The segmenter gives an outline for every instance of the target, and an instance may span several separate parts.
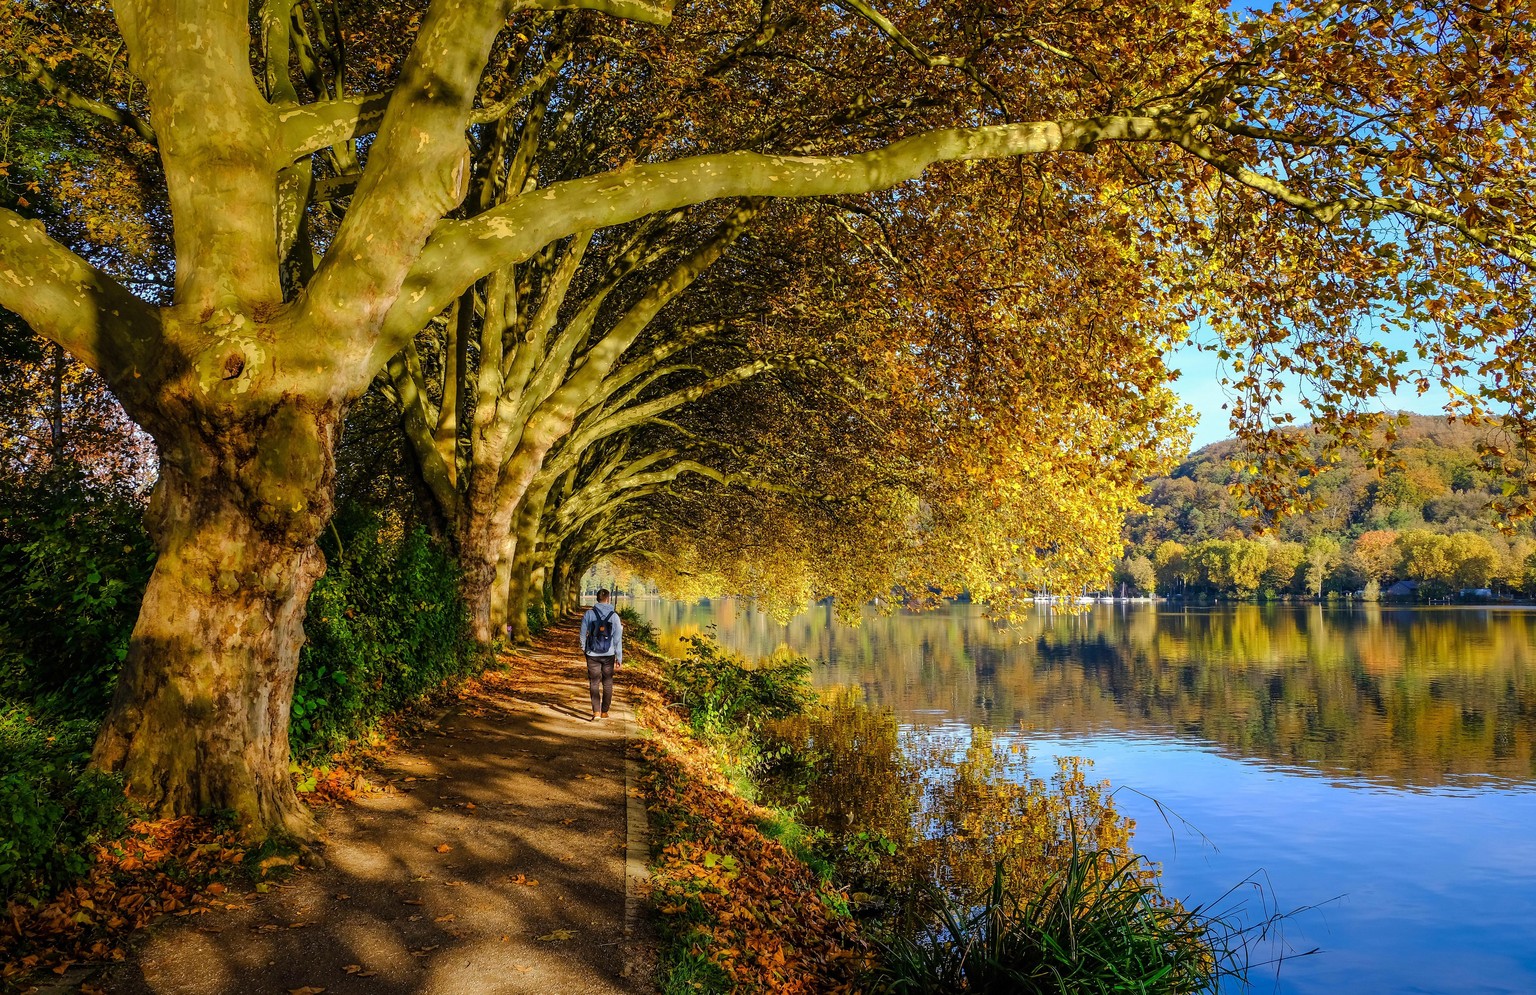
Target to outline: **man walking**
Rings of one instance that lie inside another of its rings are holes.
[[[580,630],[580,646],[586,658],[592,709],[592,719],[607,718],[612,696],[614,670],[622,664],[622,622],[615,608],[609,602],[611,593],[605,588],[597,591],[597,603],[584,614]]]

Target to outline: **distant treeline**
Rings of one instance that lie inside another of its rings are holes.
[[[1490,505],[1501,487],[1483,468],[1478,443],[1497,443],[1495,428],[1448,423],[1442,418],[1412,416],[1390,448],[1392,456],[1380,469],[1352,456],[1318,476],[1310,488],[1315,508],[1274,524],[1243,513],[1242,498],[1233,495],[1239,444],[1229,441],[1206,446],[1168,476],[1153,481],[1144,511],[1127,519],[1127,551],[1116,582],[1139,592],[1237,597],[1325,596],[1332,593],[1436,599],[1485,588],[1496,595],[1536,596],[1536,539],[1528,522],[1511,534],[1502,533]]]

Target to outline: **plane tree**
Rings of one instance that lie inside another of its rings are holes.
[[[958,174],[941,163],[1012,160],[979,170],[1041,239],[1080,209],[1104,210],[1157,308],[1206,318],[1245,362],[1236,424],[1284,458],[1286,439],[1263,432],[1276,383],[1296,375],[1318,385],[1317,410],[1348,433],[1364,420],[1359,401],[1400,380],[1401,358],[1375,345],[1360,324],[1388,304],[1420,337],[1431,376],[1476,366],[1488,386],[1467,405],[1503,414],[1526,450],[1492,454],[1516,483],[1509,510],[1532,511],[1530,340],[1532,27],[1523,4],[1340,0],[1232,21],[1217,3],[1019,4],[920,0],[692,4],[676,20],[663,0],[500,0],[347,6],[328,24],[312,4],[165,5],[119,0],[109,19],[100,5],[6,4],[7,89],[62,104],[82,142],[89,120],[150,179],[123,213],[164,252],[145,264],[113,250],[111,225],[89,233],[14,196],[0,214],[0,304],[99,373],[160,448],[160,475],[148,516],[160,552],[94,762],[125,774],[133,797],[157,812],[230,809],[254,832],[310,829],[286,777],[288,711],[306,596],[324,566],[314,541],[330,515],[336,439],[347,410],[395,355],[478,281],[588,233],[720,199],[861,196],[906,185],[916,226],[924,185]],[[474,182],[471,148],[500,107],[549,61],[508,59],[515,46],[542,46],[566,17],[604,19],[606,54],[568,100],[572,108],[674,95],[638,132],[635,155],[529,183],[486,211],[461,210]],[[1031,457],[1042,475],[1090,471],[1071,460],[1077,430],[1135,439],[1063,399]],[[1090,372],[1097,354],[1073,348],[1080,330],[1099,327],[1090,299],[1072,303],[1082,323],[1051,347]],[[72,175],[79,188],[104,192],[115,177],[108,158]],[[975,223],[1002,224],[994,203],[979,198]],[[1134,352],[1144,374],[1161,369],[1156,348]],[[975,381],[1006,397],[1003,368]],[[998,433],[998,452],[1025,445],[1028,435]],[[36,184],[65,183],[42,162]]]

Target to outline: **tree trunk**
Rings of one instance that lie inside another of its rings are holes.
[[[511,565],[508,604],[510,638],[519,645],[527,645],[533,640],[528,621],[528,611],[532,603],[530,593],[531,557],[525,553],[521,542]]]
[[[161,817],[230,811],[253,838],[280,831],[311,838],[316,827],[290,782],[289,719],[307,599],[325,564],[315,540],[331,513],[335,443],[342,414],[341,404],[313,405],[287,398],[276,406],[221,424],[190,417],[164,420],[176,433],[156,432],[163,464],[146,520],[159,550],[111,707],[95,746],[94,765],[125,775],[129,796]]]
[[[547,575],[541,558],[536,560],[527,585],[528,596],[531,601],[538,604],[543,609],[547,616],[552,607],[546,582]]]
[[[64,438],[63,387],[65,368],[65,353],[62,347],[55,343],[52,347],[53,368],[51,377],[52,401],[50,416],[50,446],[51,466],[56,469],[63,465],[66,459]]]
[[[532,576],[537,557],[543,513],[551,486],[546,484],[541,487],[535,486],[527,491],[519,505],[515,522],[515,544],[510,566],[507,610],[512,639],[519,644],[527,645],[532,639],[527,620],[528,610],[533,600]]]
[[[571,611],[571,579],[567,562],[563,559],[557,559],[551,572],[550,586],[556,614],[563,616]]]
[[[490,607],[492,624],[498,634],[505,633],[511,617],[509,608],[511,577],[516,541],[514,537],[508,535],[500,544],[492,590]]]
[[[492,646],[497,634],[491,611],[492,592],[496,576],[496,559],[494,554],[485,555],[489,542],[468,544],[462,539],[459,545],[461,573],[460,592],[469,615],[471,636],[479,647],[484,648]]]

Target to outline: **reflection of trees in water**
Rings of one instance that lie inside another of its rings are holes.
[[[999,729],[1013,727],[1071,733],[1108,729],[1176,733],[1217,743],[1239,755],[1422,786],[1480,774],[1531,781],[1536,772],[1536,612],[1364,609],[1243,605],[1207,611],[1105,605],[1081,617],[1041,612],[1010,628],[996,626],[965,605],[926,615],[870,616],[857,629],[831,623],[820,609],[782,625],[731,601],[703,607],[659,605],[673,629],[715,623],[722,642],[746,652],[765,654],[783,646],[824,661],[816,680],[861,687],[872,701],[889,704],[904,721],[932,722],[935,712]]]

